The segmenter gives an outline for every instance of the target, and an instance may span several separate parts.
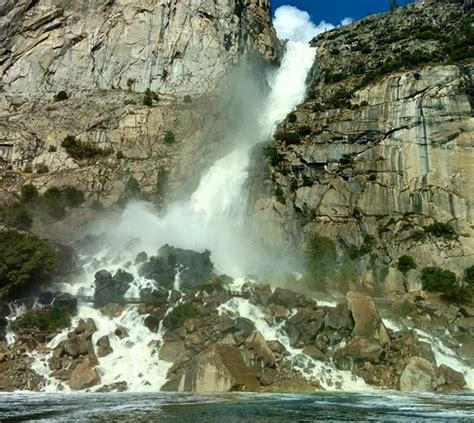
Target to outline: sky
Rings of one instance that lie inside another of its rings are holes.
[[[318,23],[322,21],[328,22],[336,25],[340,24],[341,20],[347,17],[357,20],[370,14],[383,12],[388,10],[390,6],[390,0],[271,0],[272,8],[274,11],[279,7],[283,5],[290,5],[295,6],[299,9],[309,12],[312,21]],[[406,4],[414,0],[398,0],[398,4]]]

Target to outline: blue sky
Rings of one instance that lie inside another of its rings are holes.
[[[390,0],[271,0],[273,10],[282,5],[290,5],[295,6],[310,13],[312,20],[316,24],[323,20],[335,24],[339,24],[343,18],[350,17],[357,20],[369,14],[383,12],[388,10],[390,5]],[[398,0],[398,4],[407,4],[413,0]]]

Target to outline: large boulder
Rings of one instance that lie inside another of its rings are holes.
[[[256,376],[246,364],[240,351],[236,348],[230,345],[220,344],[215,344],[204,351],[200,354],[186,366],[184,373],[175,377],[166,383],[160,390],[165,391],[211,392],[215,393],[235,391],[257,391],[260,386],[259,382]]]
[[[445,391],[460,390],[464,389],[466,386],[466,382],[465,378],[463,374],[443,364],[441,364],[438,369],[438,389]]]
[[[77,299],[72,295],[68,293],[55,293],[52,303],[55,307],[66,311],[73,315],[77,313],[78,303]]]
[[[249,360],[253,362],[263,363],[264,366],[275,367],[276,363],[276,359],[271,349],[262,335],[258,330],[249,336],[245,341],[245,345],[252,353],[248,356]]]
[[[290,339],[291,345],[301,347],[307,343],[315,340],[324,323],[324,313],[320,310],[315,310],[308,307],[300,310],[286,322],[285,327]]]
[[[85,356],[82,360],[74,369],[71,374],[69,381],[69,385],[72,390],[83,390],[94,386],[100,383],[100,377],[94,367],[95,363],[89,356]]]
[[[153,280],[167,289],[173,289],[177,273],[179,270],[179,281],[180,289],[198,289],[206,282],[214,276],[213,270],[214,266],[210,259],[210,252],[207,250],[201,253],[191,250],[186,250],[167,245],[160,248],[156,257],[150,257],[148,261],[144,262],[141,266],[139,271],[141,275],[148,279]]]
[[[351,310],[355,325],[352,334],[355,336],[359,336],[378,339],[383,344],[390,342],[390,336],[380,316],[372,298],[361,293],[351,291],[347,293],[347,298],[350,311]]]
[[[436,370],[433,364],[422,358],[414,356],[410,358],[400,376],[400,391],[434,391],[437,386],[437,379]]]
[[[341,370],[353,370],[367,362],[374,364],[379,362],[383,349],[379,341],[373,338],[368,338],[357,336],[348,342],[346,346],[337,350],[334,354],[333,359],[335,366]]]
[[[111,303],[122,303],[124,300],[124,296],[129,288],[131,283],[134,279],[132,275],[124,271],[120,270],[113,277],[107,270],[101,270],[95,274],[95,286],[94,301],[96,305],[101,306]]]
[[[354,327],[354,321],[351,313],[346,304],[338,304],[336,307],[331,309],[327,314],[324,320],[324,325],[325,329],[336,330],[345,330],[352,331]]]

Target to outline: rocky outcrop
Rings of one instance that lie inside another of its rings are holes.
[[[106,0],[76,3],[58,0],[52,2],[23,0],[18,2],[4,2],[0,10],[2,21],[0,25],[0,87],[9,95],[32,96],[45,93],[56,93],[62,90],[69,92],[84,90],[134,89],[142,92],[147,88],[164,93],[187,95],[206,93],[214,89],[229,69],[245,54],[257,54],[274,61],[278,56],[278,42],[271,24],[269,1],[247,0],[243,1],[227,0],[218,3],[208,0],[198,2],[171,0],[148,1]]]
[[[407,364],[400,377],[400,390],[405,391],[433,391],[436,387],[436,374],[435,367],[425,359],[418,357],[412,357]]]
[[[284,123],[277,134],[275,143],[266,149],[268,169],[258,164],[260,152],[255,150],[254,165],[251,175],[250,205],[255,223],[269,247],[294,248],[304,252],[315,235],[331,238],[337,245],[337,270],[345,273],[344,282],[350,280],[369,289],[397,293],[415,289],[417,282],[397,270],[397,260],[403,255],[410,255],[419,267],[432,265],[450,269],[460,276],[473,261],[474,252],[471,205],[474,200],[470,182],[473,178],[471,162],[474,135],[473,106],[473,59],[462,46],[471,43],[464,39],[471,14],[463,17],[460,5],[441,3],[427,6],[413,5],[388,14],[374,16],[322,35],[313,41],[318,50],[309,97]],[[434,222],[446,229],[446,233],[432,233],[430,227]],[[453,44],[434,34],[449,30]],[[452,57],[452,64],[442,64],[443,57]],[[341,282],[338,288],[348,290]]]

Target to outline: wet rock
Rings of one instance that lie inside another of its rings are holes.
[[[367,362],[372,363],[378,363],[380,359],[383,349],[379,341],[373,338],[368,338],[357,336],[348,342],[346,346],[337,350],[334,354],[333,359],[334,363],[339,370],[353,370]]]
[[[94,334],[97,330],[97,328],[93,319],[89,318],[85,319],[80,319],[77,326],[76,327],[73,332],[77,334],[86,334],[87,338],[85,339],[90,339],[93,333]]]
[[[350,311],[351,310],[355,325],[352,333],[354,336],[371,337],[378,339],[382,344],[390,342],[390,336],[379,314],[374,302],[371,297],[357,292],[348,292],[347,297]]]
[[[126,328],[122,326],[118,326],[114,332],[115,335],[120,339],[122,339],[128,337],[129,335],[127,328]]]
[[[115,303],[111,303],[105,305],[100,308],[101,312],[106,316],[110,318],[118,317],[119,316],[123,313],[124,309],[124,305]]]
[[[80,336],[75,336],[65,341],[61,344],[63,351],[71,357],[74,358],[78,358],[79,356],[86,355],[90,350],[90,346],[87,344],[91,341],[87,341]]]
[[[107,385],[105,385],[98,389],[97,390],[96,392],[101,393],[119,392],[123,392],[127,391],[128,387],[128,386],[127,382],[123,381],[119,382],[117,382]]]
[[[123,303],[125,292],[130,288],[130,284],[133,280],[133,276],[126,272],[121,270],[118,271],[114,277],[106,270],[101,270],[95,274],[95,284],[94,301],[97,306],[102,306],[109,303]]]
[[[466,386],[466,382],[465,378],[463,374],[443,364],[441,364],[438,369],[438,389],[446,391],[457,390],[463,390]]]
[[[159,305],[161,306],[167,304],[169,295],[169,293],[164,287],[158,286],[154,288],[145,288],[140,291],[140,300],[146,303]]]
[[[418,341],[415,346],[414,349],[415,354],[433,364],[436,364],[436,359],[430,343],[422,341]]]
[[[168,341],[164,342],[159,352],[159,359],[171,363],[177,363],[183,361],[187,357],[189,357],[189,353],[186,349],[183,341],[179,340],[180,341]]]
[[[222,332],[223,335],[231,334],[234,335],[239,335],[245,337],[245,338],[252,334],[255,330],[255,326],[253,322],[246,318],[239,317],[230,324],[225,327]]]
[[[243,297],[250,300],[256,304],[263,305],[265,306],[270,303],[270,299],[272,294],[272,289],[269,284],[257,284],[250,282],[248,282],[243,285],[242,289],[242,293]]]
[[[354,327],[354,321],[351,313],[346,304],[339,304],[334,308],[330,309],[326,316],[324,320],[324,327],[328,329],[335,330],[345,329],[349,331],[352,331]]]
[[[38,301],[41,305],[45,306],[47,305],[51,305],[53,301],[55,296],[54,293],[53,293],[49,291],[44,291],[46,292],[41,292],[38,297]]]
[[[153,315],[148,315],[144,320],[144,324],[150,331],[156,333],[158,330],[160,325],[160,321],[162,321]]]
[[[411,357],[400,376],[400,391],[433,391],[436,389],[437,385],[436,371],[434,366],[426,360],[420,357]]]
[[[278,322],[280,322],[285,319],[290,315],[290,311],[284,306],[280,305],[273,305],[269,306],[270,313],[274,319]]]
[[[100,378],[97,372],[94,368],[94,364],[90,357],[86,355],[82,360],[74,369],[71,374],[69,381],[69,385],[72,390],[83,390],[94,386],[100,383]]]
[[[53,305],[57,308],[68,311],[71,315],[75,315],[77,312],[78,302],[76,298],[72,295],[68,293],[56,293],[52,302]]]
[[[285,347],[280,341],[276,340],[269,340],[271,341],[267,341],[267,344],[271,350],[274,354],[282,355],[286,352],[286,348]]]
[[[292,316],[285,325],[285,328],[288,334],[292,346],[301,346],[307,343],[315,340],[317,335],[323,326],[324,318],[324,313],[320,310],[315,310],[311,308],[305,308],[298,311],[296,315]]]
[[[474,341],[464,343],[461,347],[460,352],[462,356],[469,360],[472,360],[474,363]]]
[[[276,288],[272,295],[270,297],[268,301],[270,304],[274,304],[283,306],[290,310],[298,306],[298,294],[290,290],[281,288]]]
[[[158,257],[150,257],[148,261],[144,262],[139,269],[140,274],[148,279],[154,280],[168,290],[173,288],[177,269],[180,269],[180,283],[181,289],[199,289],[201,285],[213,277],[213,265],[210,259],[210,251],[200,253],[190,250],[186,250],[165,245],[158,252]]]
[[[304,347],[303,352],[305,354],[314,359],[319,360],[325,360],[326,358],[326,354],[320,350],[317,346],[313,344],[309,344]]]
[[[138,253],[135,259],[135,265],[140,264],[147,261],[148,259],[148,255],[145,251]]]
[[[170,380],[162,387],[162,391],[216,392],[247,391],[257,391],[261,385],[255,375],[246,364],[239,350],[229,345],[217,344],[210,347],[197,356],[194,360],[187,364],[183,374],[175,377]]]
[[[464,317],[457,320],[456,325],[459,331],[469,334],[470,336],[474,336],[474,317]]]
[[[276,366],[276,359],[271,349],[264,338],[261,333],[257,331],[251,334],[245,341],[245,345],[248,349],[252,350],[252,360],[259,360],[263,362],[265,366],[272,367]]]
[[[104,357],[108,355],[113,352],[113,349],[111,348],[110,341],[108,336],[105,335],[103,336],[97,340],[96,344],[98,348],[97,355],[100,358]]]

